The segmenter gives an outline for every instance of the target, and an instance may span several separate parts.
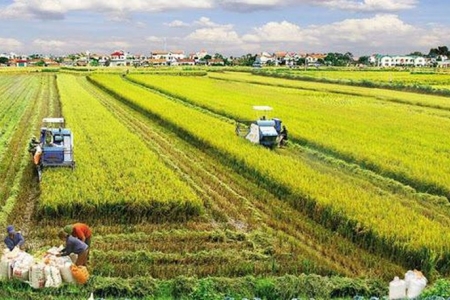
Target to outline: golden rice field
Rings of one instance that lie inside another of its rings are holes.
[[[59,244],[56,232],[68,222],[87,222],[93,229],[94,235],[89,269],[93,278],[88,285],[71,292],[78,295],[90,289],[105,297],[168,299],[188,295],[187,299],[203,299],[198,294],[214,291],[217,297],[258,297],[264,291],[274,299],[291,299],[297,297],[353,297],[355,293],[382,297],[390,280],[412,268],[421,269],[430,281],[450,275],[450,224],[448,163],[450,150],[448,138],[450,111],[445,97],[272,78],[237,72],[209,72],[204,76],[171,76],[162,74],[114,73],[98,70],[88,74],[69,72],[18,74],[0,72],[0,175],[5,183],[0,186],[1,225],[13,224],[23,231],[31,254]],[[49,116],[63,116],[74,135],[76,168],[45,168],[39,184],[27,150],[29,137],[39,132],[40,120]],[[271,105],[274,109],[268,117],[280,117],[288,128],[290,140],[287,147],[269,150],[235,135],[235,121],[256,119],[252,105]],[[339,278],[343,280],[321,289],[317,278]],[[11,298],[31,296],[30,290],[14,291],[7,289]],[[45,292],[39,296],[62,297],[71,290],[64,289],[59,292]],[[273,284],[272,289],[262,288],[263,282]]]
[[[286,74],[291,74],[295,76],[300,76],[339,82],[344,83],[372,82],[390,85],[419,86],[429,86],[433,87],[444,86],[450,86],[450,72],[445,68],[438,69],[436,68],[420,68],[400,70],[396,68],[388,69],[370,70],[316,70],[290,69],[283,68],[285,69],[270,70],[271,73]]]

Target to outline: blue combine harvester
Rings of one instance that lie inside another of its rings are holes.
[[[255,121],[248,122],[242,121],[237,123],[236,134],[244,137],[248,140],[253,143],[262,145],[269,148],[273,148],[279,145],[282,129],[282,121],[277,118],[267,119],[267,112],[272,110],[272,107],[268,106],[253,106],[253,109],[259,112],[264,112],[264,114]]]
[[[42,126],[41,128],[39,142],[33,155],[33,160],[37,168],[39,181],[41,180],[43,169],[47,167],[68,167],[75,168],[75,163],[73,153],[73,134],[70,129],[66,128],[64,118],[44,118],[42,121]]]

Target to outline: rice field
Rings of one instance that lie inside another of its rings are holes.
[[[450,213],[448,202],[448,111],[445,97],[428,96],[372,89],[277,79],[242,73],[200,73],[190,76],[159,74],[129,74],[96,71],[79,76],[69,73],[41,74],[0,74],[0,119],[2,131],[0,138],[0,166],[6,183],[1,188],[2,211],[0,217],[4,225],[12,223],[24,232],[30,254],[58,245],[57,231],[69,222],[87,222],[93,229],[94,235],[89,269],[93,279],[74,293],[92,290],[105,297],[155,297],[160,292],[175,298],[186,295],[198,300],[201,288],[226,296],[262,297],[262,281],[243,291],[236,287],[253,276],[272,283],[274,297],[309,297],[352,296],[343,292],[350,283],[362,294],[383,297],[388,281],[410,269],[420,269],[431,280],[449,275],[449,240]],[[38,183],[27,149],[28,137],[39,132],[40,120],[49,116],[63,116],[74,134],[76,168],[44,168],[42,183]],[[235,135],[235,121],[256,119],[251,105],[271,105],[275,109],[268,117],[280,117],[290,130],[288,147],[269,150]],[[319,278],[342,278],[332,289],[314,291],[306,286],[321,286]],[[357,282],[365,278],[376,280],[359,287]],[[59,295],[48,291],[47,297]]]

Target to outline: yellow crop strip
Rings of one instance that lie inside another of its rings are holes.
[[[270,73],[284,74],[288,74],[307,77],[329,79],[344,82],[356,82],[369,81],[377,83],[411,85],[423,85],[450,84],[450,73],[446,72],[435,73],[434,69],[429,69],[422,71],[420,70],[416,73],[408,71],[390,70],[379,70],[375,71],[363,70],[360,71],[356,70],[307,70],[308,71],[300,70],[291,70],[287,69],[279,69]]]
[[[279,117],[284,121],[293,137],[348,158],[363,166],[368,166],[408,184],[413,184],[419,190],[433,192],[446,196],[450,195],[450,157],[448,153],[450,122],[450,111],[387,102],[370,94],[363,96],[370,89],[360,88],[361,96],[281,87],[257,85],[239,82],[187,77],[130,75],[133,80],[164,90],[196,104],[238,120],[252,120],[257,117],[251,105],[272,105],[275,111],[269,113],[271,117]],[[430,96],[390,91],[392,97],[405,100],[409,97],[421,97],[423,102],[432,101],[436,104],[450,107],[450,102],[447,97]],[[281,84],[294,81],[270,79]],[[306,83],[311,87],[316,83]],[[319,84],[320,87],[327,84]]]
[[[264,76],[260,76],[249,73],[237,72],[225,72],[223,73],[208,73],[209,78],[228,80],[234,80],[251,83],[269,85],[283,87],[288,87],[316,91],[329,92],[334,94],[357,95],[371,97],[376,99],[404,103],[408,103],[420,106],[442,108],[450,110],[450,104],[447,97],[432,95],[427,95],[409,92],[398,91],[386,89],[356,86],[306,81],[289,79],[277,78]]]
[[[367,182],[363,183],[343,177],[341,173],[324,172],[313,168],[306,162],[291,157],[281,156],[274,152],[251,144],[247,141],[234,135],[234,125],[198,111],[176,102],[150,92],[142,88],[124,81],[119,76],[93,75],[92,80],[113,92],[120,98],[141,110],[147,111],[182,129],[186,132],[242,164],[249,169],[254,170],[255,175],[289,190],[297,197],[299,203],[292,205],[303,206],[311,200],[315,205],[315,209],[318,215],[330,208],[332,212],[330,218],[341,216],[350,221],[358,223],[359,232],[370,230],[380,239],[395,246],[403,251],[420,251],[424,249],[430,249],[439,253],[448,252],[450,248],[450,232],[447,226],[417,213],[402,205],[402,200],[401,196],[381,191]],[[172,88],[174,83],[168,83],[168,89]],[[179,78],[180,84],[184,79]]]
[[[169,214],[184,214],[184,217],[201,212],[202,202],[189,186],[184,182],[158,158],[157,154],[151,152],[139,138],[131,132],[90,94],[84,90],[77,80],[83,80],[70,75],[58,75],[58,83],[62,104],[63,113],[68,127],[74,132],[74,138],[76,166],[75,170],[61,168],[44,170],[44,176],[41,185],[42,192],[39,205],[41,211],[51,214],[73,215],[79,213],[75,207],[86,213],[98,213],[111,214],[125,212],[131,217],[154,216]]]

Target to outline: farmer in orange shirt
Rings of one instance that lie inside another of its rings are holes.
[[[68,225],[64,227],[64,232],[77,238],[87,244],[89,248],[87,249],[90,249],[90,247],[92,232],[88,225],[87,225],[83,223],[77,223],[69,225]],[[88,254],[89,256],[89,251]]]

